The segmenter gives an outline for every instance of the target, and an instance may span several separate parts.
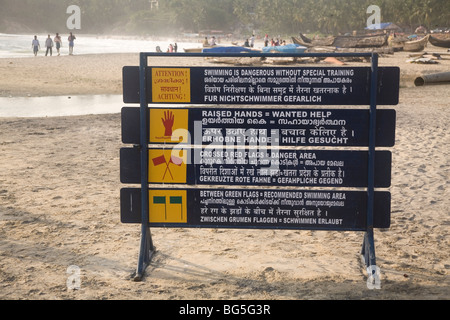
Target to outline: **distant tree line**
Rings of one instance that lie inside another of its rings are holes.
[[[430,29],[450,26],[450,1],[446,0],[159,0],[158,8],[151,8],[151,0],[0,0],[0,32],[4,32],[8,25],[22,25],[36,31],[67,32],[66,22],[69,16],[66,12],[68,6],[77,4],[81,9],[81,33],[114,33],[152,35],[174,34],[184,32],[196,33],[206,30],[220,30],[226,33],[247,34],[256,30],[259,34],[263,33],[293,35],[300,32],[309,33],[335,34],[364,29],[368,16],[366,10],[369,5],[378,5],[381,9],[381,22],[392,22],[402,27],[413,29],[421,24]]]

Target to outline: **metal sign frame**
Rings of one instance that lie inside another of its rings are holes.
[[[277,58],[284,57],[290,58],[313,57],[321,58],[330,57],[365,57],[371,59],[370,76],[370,95],[368,160],[367,210],[366,225],[361,254],[367,269],[369,279],[373,282],[377,281],[375,248],[374,241],[374,213],[375,181],[375,156],[377,121],[376,117],[377,111],[378,77],[378,53],[300,53],[296,54],[276,53],[155,53],[148,53],[142,52],[140,56],[139,75],[140,121],[140,143],[134,147],[139,148],[141,168],[140,173],[141,194],[140,198],[141,218],[141,238],[138,264],[134,280],[139,281],[143,278],[146,268],[149,264],[155,251],[150,231],[149,214],[149,200],[148,169],[149,155],[148,151],[149,135],[149,103],[147,99],[148,77],[148,59],[154,57],[200,57],[204,58],[223,57],[233,57],[237,58],[244,57],[259,57],[264,58],[273,57]],[[136,81],[136,79],[124,79],[124,83],[130,81]]]

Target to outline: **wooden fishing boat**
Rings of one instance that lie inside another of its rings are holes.
[[[341,48],[362,48],[381,47],[387,45],[388,36],[385,34],[379,34],[375,35],[353,36],[340,36],[336,37],[333,43],[333,46]]]
[[[438,47],[449,48],[450,48],[450,38],[446,39],[441,39],[437,37],[431,36],[430,34],[429,38],[429,42],[433,45]]]
[[[313,47],[313,46],[311,43],[307,43],[302,40],[301,38],[295,37],[291,37],[293,43],[298,45],[307,47],[310,48],[308,47]]]
[[[423,51],[425,48],[428,42],[429,38],[429,36],[427,36],[423,38],[418,40],[408,41],[403,44],[403,51],[414,52]]]
[[[320,39],[310,39],[300,33],[298,37],[291,37],[294,44],[296,44],[310,48],[308,47],[324,46],[324,47],[328,46],[332,46],[333,43],[335,38],[332,36],[326,38]]]
[[[300,32],[299,36],[301,40],[305,43],[310,44],[312,44],[312,40],[308,38],[301,33]]]
[[[388,39],[388,46],[392,48],[395,52],[399,51],[403,51],[404,43],[408,41],[409,40],[405,37],[390,37],[392,38]]]

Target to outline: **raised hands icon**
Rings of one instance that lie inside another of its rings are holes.
[[[164,118],[161,118],[163,124],[165,128],[165,131],[164,136],[172,136],[173,130],[174,120],[175,118],[172,112],[170,111],[165,111],[164,114]]]

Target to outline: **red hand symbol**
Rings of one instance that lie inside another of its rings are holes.
[[[165,128],[165,136],[172,136],[173,131],[174,119],[175,118],[172,112],[170,111],[165,111],[164,114],[164,118],[161,118],[163,124]]]

